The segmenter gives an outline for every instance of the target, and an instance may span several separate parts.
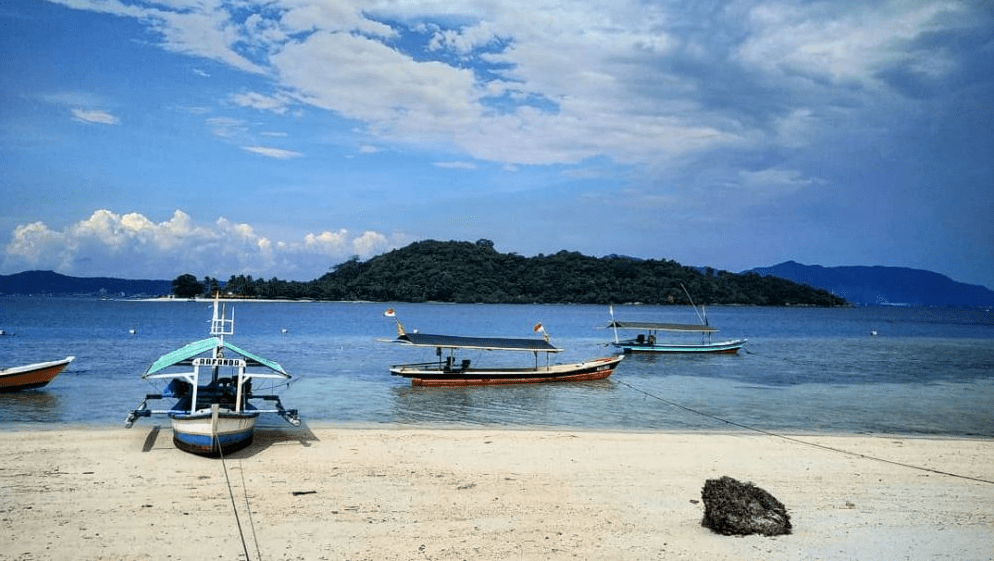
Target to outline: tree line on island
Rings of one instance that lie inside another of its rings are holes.
[[[222,289],[225,294],[247,298],[358,301],[485,303],[548,303],[607,304],[614,303],[687,304],[685,288],[698,304],[724,304],[774,306],[798,305],[830,307],[846,305],[845,301],[824,290],[773,277],[764,277],[754,273],[739,274],[684,266],[670,260],[645,260],[622,256],[592,257],[564,250],[554,254],[529,257],[496,251],[491,240],[482,239],[475,242],[421,241],[363,261],[355,257],[337,265],[328,273],[315,280],[305,282],[256,279],[246,275],[231,276],[225,284],[209,277],[200,280],[192,274],[181,275],[172,282],[173,292],[178,297],[208,296]]]

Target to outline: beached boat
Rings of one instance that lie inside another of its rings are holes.
[[[147,380],[169,380],[164,390],[157,394],[148,394],[139,406],[130,412],[125,425],[129,429],[138,418],[159,414],[167,415],[171,421],[174,444],[180,449],[197,454],[216,455],[234,451],[251,444],[257,419],[261,413],[275,413],[294,426],[299,426],[300,422],[296,409],[286,410],[277,395],[259,392],[252,384],[256,381],[269,381],[274,387],[289,382],[291,375],[278,363],[245,351],[225,340],[225,336],[234,333],[234,319],[226,317],[223,307],[215,297],[209,338],[194,342],[164,355],[155,361],[141,377]],[[148,400],[175,399],[171,409],[156,410],[148,408]],[[269,408],[258,408],[253,399],[273,403]]]
[[[63,371],[65,367],[73,361],[75,357],[69,356],[61,360],[38,363],[15,367],[0,369],[0,392],[11,392],[44,387]]]
[[[465,386],[586,381],[604,379],[611,375],[623,356],[614,356],[567,364],[551,364],[551,355],[563,351],[551,344],[540,323],[533,330],[544,334],[542,338],[517,338],[473,337],[429,334],[413,332],[408,334],[399,320],[396,320],[398,336],[393,342],[405,345],[434,348],[437,360],[432,362],[396,365],[390,367],[390,374],[411,379],[413,386]],[[530,352],[534,354],[534,365],[521,367],[482,367],[474,365],[470,359],[457,360],[455,354],[463,350]],[[540,352],[545,354],[545,364],[540,363]],[[388,310],[386,316],[396,318],[392,310]]]
[[[619,321],[615,319],[612,305],[611,310],[611,319],[606,327],[614,330],[615,338],[613,345],[621,349],[625,354],[638,353],[706,353],[730,354],[735,353],[746,344],[747,339],[734,339],[719,341],[712,340],[712,335],[720,330],[709,325],[707,319],[701,312],[697,312],[701,324],[687,324],[633,321]],[[687,335],[700,335],[700,340],[675,340],[659,341],[658,336],[659,331]],[[633,338],[620,340],[617,330],[632,330],[640,332]]]

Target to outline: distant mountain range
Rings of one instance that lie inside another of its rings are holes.
[[[156,296],[172,294],[172,280],[134,280],[100,277],[70,277],[50,271],[28,271],[9,275],[0,275],[0,294],[78,296],[102,296],[115,297]]]
[[[994,291],[983,286],[960,283],[938,273],[917,269],[877,266],[850,266],[826,267],[815,265],[804,265],[791,260],[777,265],[749,270],[762,276],[772,276],[826,290],[854,305],[893,305],[959,307],[994,307]]]
[[[826,267],[789,261],[774,266],[751,269],[743,272],[776,277],[828,291],[854,305],[894,305],[956,307],[994,307],[994,291],[983,286],[960,283],[940,274],[924,270],[894,267],[872,266],[854,266]],[[161,296],[171,294],[172,280],[133,280],[103,277],[71,277],[48,271],[28,271],[10,275],[0,275],[0,295],[104,296],[117,297]]]

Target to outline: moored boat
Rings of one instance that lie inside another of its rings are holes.
[[[747,343],[747,339],[732,339],[721,341],[712,341],[712,335],[720,330],[709,324],[703,308],[699,311],[686,289],[681,285],[700,321],[700,324],[691,324],[633,321],[616,321],[613,306],[609,307],[611,319],[606,327],[614,330],[614,346],[621,349],[625,354],[640,353],[692,353],[715,354],[734,354]],[[666,341],[660,341],[657,334],[660,332],[679,333],[686,335],[699,334],[699,342],[687,339]],[[640,331],[634,338],[621,340],[618,334],[618,329]]]
[[[585,381],[604,379],[610,376],[624,357],[619,355],[566,364],[552,364],[550,356],[563,350],[552,345],[540,324],[535,326],[534,331],[543,333],[543,338],[472,337],[415,333],[407,333],[400,320],[396,320],[398,336],[393,342],[404,345],[434,348],[438,360],[431,362],[395,365],[390,367],[390,374],[411,379],[413,386],[472,386]],[[470,359],[456,360],[456,352],[462,350],[504,351],[513,352],[531,352],[534,356],[534,365],[518,367],[481,367],[473,364]],[[545,354],[545,364],[540,364],[539,353]],[[385,314],[396,319],[393,309]]]
[[[746,344],[747,339],[733,339],[721,341],[713,341],[711,336],[719,330],[705,325],[646,322],[626,322],[613,320],[606,326],[613,329],[632,330],[642,331],[636,337],[629,339],[615,339],[613,345],[621,349],[625,354],[638,353],[735,353]],[[692,334],[700,334],[700,341],[660,341],[657,337],[659,331],[674,333]]]
[[[252,386],[254,381],[267,381],[277,384],[289,383],[291,376],[280,364],[244,350],[225,340],[225,335],[234,335],[234,318],[227,318],[218,299],[214,298],[210,338],[194,342],[160,357],[147,369],[142,378],[148,380],[170,380],[162,393],[147,395],[140,405],[129,413],[126,422],[127,429],[139,418],[159,414],[167,415],[171,422],[174,444],[182,450],[203,455],[225,454],[251,445],[257,418],[263,413],[275,413],[294,426],[299,426],[300,421],[296,410],[285,409],[278,395],[262,393]],[[175,399],[171,409],[157,410],[148,408],[148,400]],[[262,409],[256,406],[254,400],[272,402],[272,407]]]
[[[7,368],[0,370],[0,392],[10,392],[41,388],[47,385],[63,371],[76,357],[69,356],[60,360],[37,363]]]

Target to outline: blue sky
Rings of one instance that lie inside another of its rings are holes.
[[[421,239],[493,241],[497,250],[528,256],[567,250],[596,256],[622,254],[736,271],[792,260],[819,265],[891,265],[935,270],[959,281],[994,287],[994,14],[987,1],[786,1],[644,2],[625,1],[419,2],[331,0],[32,0],[0,3],[0,192],[6,200],[0,218],[0,273],[49,268],[68,275],[171,279],[184,272],[227,279],[232,274],[310,281],[353,255],[367,258]]]

